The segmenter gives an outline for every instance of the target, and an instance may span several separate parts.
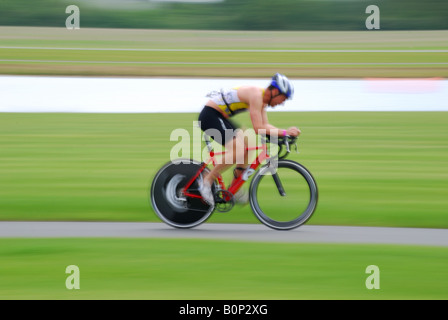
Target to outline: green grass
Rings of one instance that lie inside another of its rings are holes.
[[[202,240],[121,239],[0,239],[0,299],[373,299],[444,299],[448,297],[446,275],[446,248],[406,246],[254,243]],[[197,115],[149,114],[2,114],[0,118],[0,220],[159,221],[147,202],[147,189],[155,172],[169,159],[170,149],[177,143],[169,141],[170,132],[177,128],[190,129]],[[299,145],[301,154],[289,157],[307,166],[316,178],[320,193],[318,209],[308,224],[448,228],[448,192],[446,186],[448,175],[447,128],[448,112],[362,113],[323,113],[272,113],[269,120],[281,127],[299,125],[303,133]],[[279,71],[296,78],[349,77],[448,77],[448,68],[443,65],[401,65],[397,63],[447,62],[446,53],[358,53],[354,54],[302,53],[170,53],[164,52],[40,50],[0,49],[0,60],[58,60],[82,62],[0,62],[0,74],[67,75],[108,76],[265,77]],[[86,29],[0,27],[0,46],[20,47],[180,49],[200,49],[413,50],[447,50],[446,31],[364,32],[264,32]],[[258,223],[249,207],[235,207],[231,212],[224,214],[215,213],[208,221]],[[65,268],[73,264],[79,266],[81,274],[81,290],[67,290]],[[373,264],[381,269],[381,290],[367,290],[365,268]],[[267,65],[262,62],[313,63],[395,63],[380,65]],[[131,64],[122,61],[137,62],[150,61],[209,62],[205,65]],[[213,62],[227,62],[232,64],[218,66]],[[249,126],[248,117],[238,120]]]
[[[169,160],[171,148],[179,142],[169,140],[172,129],[183,128],[189,130],[192,136],[192,122],[197,119],[195,114],[24,114],[3,113],[0,118],[0,220],[76,220],[111,221],[158,221],[147,201],[147,190],[152,178],[160,167]],[[302,131],[299,147],[300,154],[293,153],[289,158],[304,164],[315,176],[319,189],[319,204],[309,224],[447,228],[448,191],[446,185],[448,174],[447,124],[448,112],[306,112],[302,113],[270,113],[270,122],[282,128],[296,123]],[[249,206],[236,207],[228,213],[214,213],[210,222],[233,222],[258,223]],[[248,115],[241,115],[236,119],[243,125],[250,126]],[[226,178],[232,173],[226,172]]]
[[[68,30],[64,28],[38,27],[16,27],[0,26],[0,37],[3,46],[57,47],[66,48],[122,48],[159,49],[163,48],[172,49],[269,49],[366,49],[379,50],[384,49],[433,50],[448,49],[446,41],[447,30],[431,31],[321,31],[229,31],[207,30],[118,29],[88,28],[82,28],[78,30]]]
[[[0,239],[0,299],[157,299],[170,300],[185,299],[224,300],[257,299],[266,300],[315,299],[448,299],[448,283],[446,277],[446,264],[447,248],[403,246],[256,243],[204,240],[136,239],[37,239]],[[80,290],[68,290],[65,285],[68,275],[64,272],[69,265],[78,265],[80,273]],[[375,264],[379,269],[380,289],[367,290],[365,283],[367,278],[366,267]]]
[[[100,50],[104,49],[146,49],[247,50],[446,50],[446,31],[346,32],[263,32],[154,30],[86,29],[71,31],[62,28],[0,27],[0,39],[2,46],[0,50],[0,66],[0,74],[73,75],[129,76],[218,77],[265,77],[279,71],[296,78],[309,78],[336,77],[340,78],[379,77],[448,77],[448,69],[446,65],[432,65],[424,63],[448,63],[446,52],[307,52],[251,52],[197,51],[193,52]],[[69,50],[55,50],[50,48],[72,48]],[[73,48],[87,48],[92,50],[77,50]]]
[[[276,61],[293,64],[298,63],[381,63],[401,63],[408,62],[412,63],[419,62],[447,62],[447,54],[440,52],[431,53],[405,52],[399,54],[387,52],[368,52],[362,53],[340,52],[303,52],[299,53],[293,52],[218,52],[202,52],[140,51],[91,51],[75,50],[29,49],[28,50],[18,49],[1,49],[1,59],[8,59],[41,60],[71,61],[118,62],[134,62],[137,64],[143,62],[178,62],[179,64],[186,63],[206,63],[212,66],[220,63],[237,64],[251,64],[256,63],[261,65]]]

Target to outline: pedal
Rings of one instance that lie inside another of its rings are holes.
[[[234,206],[235,205],[235,201],[233,195],[230,191],[221,189],[216,191],[215,196],[215,207],[218,212],[227,212],[231,210]]]

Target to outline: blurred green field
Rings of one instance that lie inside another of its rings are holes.
[[[406,246],[275,244],[200,240],[123,239],[0,239],[0,299],[447,299],[446,248]],[[0,74],[172,77],[266,77],[280,71],[293,78],[448,77],[447,52],[281,52],[288,50],[448,50],[447,31],[359,32],[271,32],[87,29],[72,31],[62,28],[0,27]],[[0,113],[0,220],[133,221],[159,221],[147,201],[147,189],[155,173],[169,158],[171,149],[177,142],[169,139],[173,129],[184,128],[191,132],[195,114],[26,114]],[[300,154],[292,154],[290,158],[304,164],[315,176],[319,189],[319,202],[315,215],[307,224],[447,228],[448,188],[447,112],[305,112],[301,113],[269,113],[272,123],[281,127],[297,125],[303,130],[299,145]],[[248,207],[237,207],[228,213],[214,213],[208,222],[259,223]],[[81,269],[81,290],[70,291],[65,288],[65,267],[74,264]],[[365,268],[373,263],[381,269],[381,290],[367,290]],[[237,119],[242,125],[250,126],[248,115],[242,115]],[[279,50],[273,53],[250,50]],[[169,51],[190,48],[197,51]]]
[[[173,129],[185,128],[191,133],[196,114],[23,114],[3,113],[0,118],[0,220],[79,220],[102,221],[158,221],[147,200],[147,189],[157,170],[169,160],[171,148],[179,142],[169,140]],[[316,178],[320,194],[317,211],[308,224],[447,228],[448,191],[446,183],[448,175],[448,149],[446,143],[448,136],[448,112],[314,112],[292,113],[270,113],[270,122],[281,127],[298,124],[302,131],[299,147],[300,154],[292,154],[290,158],[304,164]],[[228,213],[214,213],[208,222],[233,222],[258,223],[248,206],[236,207]],[[237,117],[241,125],[249,125],[248,114]]]
[[[250,300],[369,299],[432,299],[445,300],[448,296],[448,281],[446,277],[446,260],[448,248],[436,247],[369,245],[345,245],[258,243],[206,240],[136,239],[36,239],[0,239],[0,299],[96,299],[216,300]],[[78,266],[80,273],[80,290],[68,290],[65,285],[68,275],[64,272],[69,264]],[[366,269],[371,264],[379,267],[379,289],[368,290],[365,283],[368,276]]]
[[[0,27],[0,74],[67,75],[134,76],[207,77],[265,77],[280,71],[291,77],[304,78],[414,77],[448,77],[448,68],[447,39],[448,31],[420,31],[342,32],[322,31],[268,32],[165,30],[82,29],[70,31],[64,28]],[[353,52],[319,52],[319,50],[356,50]],[[284,50],[311,50],[315,52],[290,52]],[[379,52],[374,50],[397,50],[400,52]],[[420,53],[414,50],[427,50]]]

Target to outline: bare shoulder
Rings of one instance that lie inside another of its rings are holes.
[[[242,102],[249,103],[255,99],[253,98],[260,98],[262,97],[263,89],[259,87],[255,86],[242,86],[240,87],[239,87],[237,92],[239,97]]]

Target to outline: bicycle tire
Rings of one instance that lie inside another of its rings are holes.
[[[311,173],[302,165],[294,161],[288,160],[279,160],[273,174],[273,168],[268,165],[263,166],[255,175],[252,180],[250,187],[250,205],[256,217],[264,224],[272,229],[281,230],[288,230],[296,228],[307,222],[311,217],[315,211],[318,199],[318,190],[316,182]],[[292,204],[290,208],[282,207],[281,200],[288,197],[294,201],[296,196],[301,199],[303,203],[302,208],[296,208]],[[297,189],[295,194],[291,194],[290,190],[284,190],[285,194],[281,194],[282,182],[289,182],[288,189]],[[286,217],[289,213],[280,211],[291,209],[295,210],[292,212],[293,218]],[[298,190],[295,186],[299,182],[303,182],[302,191]],[[267,213],[266,207],[270,207],[270,213]],[[274,180],[274,187],[271,185]],[[276,187],[279,192],[275,191]],[[261,202],[265,202],[262,206]]]
[[[207,204],[200,199],[189,197],[181,197],[180,192],[183,188],[197,173],[201,167],[201,163],[191,159],[179,159],[167,163],[156,174],[151,185],[150,192],[150,198],[151,204],[156,214],[162,221],[171,226],[177,228],[191,228],[199,225],[207,220],[213,212],[214,207]],[[198,189],[198,183],[195,181],[191,187]],[[214,186],[212,186],[212,192],[214,192]],[[210,171],[206,167],[205,171]]]

